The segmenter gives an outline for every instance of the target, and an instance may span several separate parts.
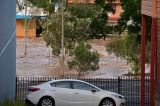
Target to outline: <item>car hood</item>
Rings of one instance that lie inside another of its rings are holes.
[[[116,97],[113,95],[117,95],[124,99],[124,96],[121,95],[117,93],[103,90],[102,89],[99,93],[99,96],[103,97],[101,98],[106,97]]]
[[[105,94],[110,94],[108,95],[115,93],[113,92],[102,90],[98,93]]]

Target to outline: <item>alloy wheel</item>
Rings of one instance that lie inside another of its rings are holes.
[[[54,106],[53,100],[49,98],[46,98],[42,99],[42,100],[40,104],[42,106]]]
[[[114,106],[114,104],[112,100],[108,99],[107,99],[102,102],[102,106]]]

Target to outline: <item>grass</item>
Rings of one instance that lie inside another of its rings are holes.
[[[14,101],[6,100],[2,103],[0,103],[0,106],[25,106],[25,103],[22,101]]]

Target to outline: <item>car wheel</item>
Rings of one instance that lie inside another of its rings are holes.
[[[101,106],[116,106],[116,105],[113,99],[107,98],[103,100],[102,101],[100,105]]]
[[[41,98],[41,99],[38,105],[39,106],[55,106],[55,104],[54,100],[50,97],[45,97]]]

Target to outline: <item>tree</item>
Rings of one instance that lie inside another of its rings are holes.
[[[83,41],[82,41],[78,43],[72,51],[72,54],[71,54],[73,58],[71,59],[73,60],[68,61],[68,64],[71,69],[76,69],[78,72],[78,78],[80,77],[83,72],[90,71],[90,70],[93,71],[98,69],[99,67],[98,65],[99,61],[99,57],[97,52],[93,51],[91,51],[91,45],[90,45],[87,43]]]
[[[113,39],[107,46],[106,49],[109,53],[113,53],[114,54],[118,57],[119,57],[123,58],[127,60],[127,64],[128,62],[131,66],[131,70],[129,70],[129,73],[134,75],[138,75],[140,74],[140,70],[141,54],[141,36],[140,34],[138,35],[132,33],[126,32],[124,32],[123,35]],[[149,51],[150,45],[148,42],[146,48],[146,53],[148,54],[146,58],[146,62],[149,62]]]
[[[80,4],[76,3],[74,4],[68,4],[67,9],[67,11],[71,12],[72,15],[77,17],[80,18],[84,18],[82,19],[87,18],[91,18],[92,20],[95,16],[96,15],[97,15],[99,11],[100,13],[101,8],[95,5],[96,4],[91,4],[85,3],[87,4]]]
[[[122,8],[124,11],[121,15],[121,17],[118,24],[118,28],[120,32],[122,32],[127,29],[129,32],[134,33],[139,33],[141,30],[141,1],[139,0],[123,0],[121,3]]]
[[[111,40],[107,45],[106,47],[106,51],[110,54],[114,54],[117,58],[118,57],[124,58],[124,38],[120,36],[117,36]]]
[[[87,41],[89,38],[90,31],[90,27],[91,19],[86,17],[87,18],[80,18],[76,16],[69,12],[65,11],[64,14],[64,42],[65,52],[69,54],[71,54],[71,53],[75,46],[75,44],[77,44],[82,41]],[[46,42],[47,46],[49,46],[49,44],[52,48],[52,53],[57,56],[60,54],[61,48],[61,33],[62,35],[61,27],[62,27],[60,23],[62,23],[61,17],[62,13],[61,12],[63,11],[56,11],[58,12],[53,12],[49,14],[50,15],[43,20],[42,19],[42,24],[41,24],[44,30],[42,34],[42,36]],[[85,65],[83,68],[87,68]],[[80,72],[78,76],[82,73]],[[72,56],[74,55],[69,55]]]
[[[70,13],[66,12],[64,14],[64,20],[65,18],[64,25],[64,43],[66,51],[66,52],[72,49],[73,49],[75,43],[80,42],[78,41],[86,40],[88,39],[88,35],[86,34],[90,33],[89,27],[90,23],[90,19],[80,19],[76,17],[71,15]],[[48,17],[43,20],[42,21],[41,26],[42,24],[43,29],[45,29],[42,34],[42,36],[46,42],[47,46],[49,46],[49,44],[52,48],[53,54],[58,56],[60,54],[61,44],[61,23],[61,12],[55,12],[51,14],[50,17]]]
[[[91,31],[89,35],[89,39],[103,39],[101,38],[105,39],[106,38],[109,31],[109,26],[107,22],[108,18],[108,13],[114,13],[115,11],[113,7],[112,2],[115,0],[108,0],[107,4],[105,1],[106,0],[95,0],[95,4],[76,4],[78,3],[68,5],[67,9],[69,10],[67,11],[70,11],[72,15],[77,16],[79,18],[89,18],[91,19],[91,23],[90,28]]]
[[[105,0],[95,0],[95,4],[88,4],[86,0],[86,3],[82,4],[76,3],[76,0],[74,4],[66,4],[66,6],[65,11],[66,11],[70,12],[72,16],[76,16],[78,18],[82,19],[89,18],[91,19],[90,30],[91,30],[88,36],[91,39],[105,39],[107,36],[108,31],[109,33],[109,27],[111,27],[107,24],[108,14],[108,13],[112,12],[113,14],[115,10],[114,9],[112,3],[115,0],[106,0],[108,1],[106,4]],[[54,13],[54,8],[53,8],[56,2],[60,2],[61,0],[30,0],[33,4],[37,6],[37,7],[44,8],[44,10],[48,11],[50,15],[53,11]],[[62,0],[66,3],[68,1],[66,0]]]
[[[119,40],[121,40],[122,44],[118,46],[123,48],[122,49],[118,49],[115,45],[117,45],[120,43],[116,41],[114,41],[110,44],[109,44],[107,48],[108,48],[113,52],[116,54],[118,53],[119,54],[126,59],[129,64],[130,62],[132,69],[129,71],[133,74],[140,74],[141,50],[141,25],[142,27],[141,21],[142,23],[141,16],[141,1],[139,0],[122,0],[121,6],[124,11],[121,15],[121,17],[119,21],[115,31],[118,31],[120,35],[121,33],[122,35]],[[146,46],[147,44],[146,51],[146,56],[147,54],[146,63],[150,62],[149,61],[150,49],[150,31],[151,27],[147,27],[147,41]],[[149,18],[147,18],[147,26],[151,26],[151,19]],[[112,45],[114,44],[112,43],[118,43],[116,44]]]
[[[65,6],[67,5],[66,1],[67,3],[67,0],[29,0],[33,5],[39,8],[43,8],[44,10],[50,14],[55,11],[55,7],[58,6],[60,6],[62,1],[63,1]],[[58,4],[58,5],[57,6],[57,4]]]
[[[118,33],[122,33],[126,30],[130,33],[132,33],[137,34],[137,35],[141,33],[142,20],[140,19],[142,19],[141,15],[142,17],[141,12],[141,1],[139,0],[122,0],[121,5],[123,10],[124,10],[119,21],[118,20],[118,25],[116,27],[116,31],[120,32]],[[150,39],[151,19],[150,17],[147,17],[147,26],[150,26],[148,27],[147,28],[147,34],[148,32],[147,36],[148,40]]]
[[[24,15],[25,18],[23,23],[24,25],[24,30],[25,44],[25,49],[24,54],[27,55],[27,42],[28,34],[27,36],[28,32],[27,34],[29,28],[32,28],[36,26],[34,25],[31,26],[31,22],[33,24],[32,22],[35,22],[35,15],[36,17],[38,13],[39,14],[43,11],[39,9],[34,6],[29,2],[27,1],[29,0],[16,0],[16,13],[22,15]],[[29,17],[29,19],[26,18]]]
[[[105,37],[106,38],[109,31],[108,18],[108,13],[115,13],[115,9],[113,7],[113,2],[116,0],[107,0],[107,2],[106,4],[106,0],[95,0],[95,5],[96,3],[97,8],[100,8],[100,11],[96,12],[98,13],[96,14],[95,15],[90,26],[91,30],[91,39],[95,39],[93,38],[99,39],[103,38],[105,41]]]

